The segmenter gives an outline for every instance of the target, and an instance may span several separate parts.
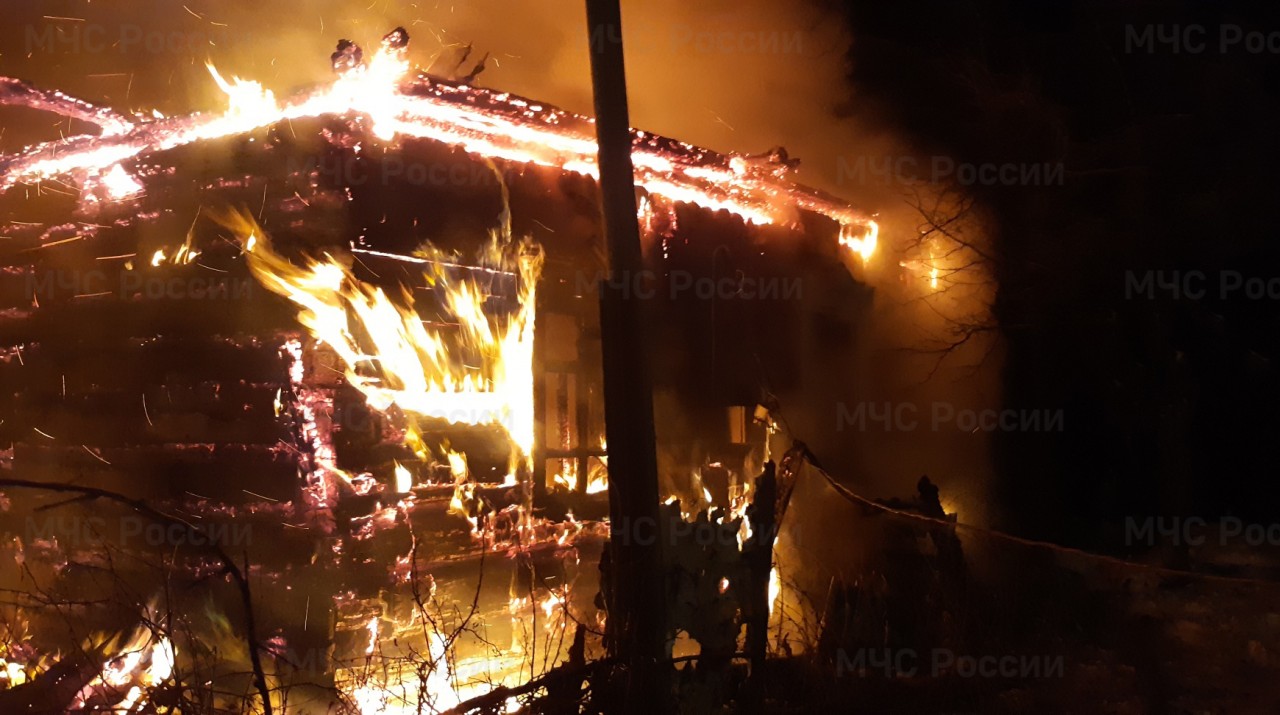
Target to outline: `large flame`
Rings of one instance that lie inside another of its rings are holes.
[[[542,250],[532,245],[514,246],[495,233],[484,261],[510,266],[519,282],[518,308],[512,317],[498,321],[484,313],[485,293],[474,279],[453,280],[432,261],[423,261],[425,280],[442,291],[444,307],[456,322],[457,330],[428,329],[414,307],[414,295],[402,285],[395,301],[381,287],[359,280],[345,261],[328,254],[296,265],[275,251],[267,234],[247,215],[237,213],[224,222],[239,234],[251,273],[266,288],[293,301],[299,307],[298,320],[314,337],[332,348],[344,363],[346,380],[363,394],[371,408],[384,412],[395,406],[412,419],[438,419],[453,424],[500,426],[514,445],[511,467],[513,474],[520,463],[530,467],[534,441],[533,366],[536,289],[542,266]],[[410,442],[420,437],[422,431],[412,424]]]

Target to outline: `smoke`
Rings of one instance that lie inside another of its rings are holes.
[[[937,355],[922,352],[946,338],[951,316],[979,313],[990,300],[991,286],[960,287],[940,299],[925,299],[931,290],[919,271],[918,218],[897,178],[866,169],[914,155],[909,147],[864,110],[848,80],[847,52],[856,38],[841,13],[814,0],[647,0],[624,3],[629,98],[633,126],[723,151],[757,153],[781,144],[802,161],[796,179],[840,196],[882,221],[881,249],[870,266],[849,265],[876,292],[872,306],[845,306],[845,315],[858,325],[851,348],[831,352],[814,339],[803,389],[783,397],[791,424],[832,467],[871,493],[908,493],[921,473],[928,472],[947,492],[970,491],[962,518],[972,520],[987,472],[986,435],[931,430],[932,412],[940,402],[961,410],[998,406],[997,355],[976,371],[971,367],[990,345],[979,339],[938,365]],[[585,10],[582,0],[472,0],[465,2],[382,0],[55,0],[42,3],[6,3],[0,38],[0,74],[20,77],[119,108],[173,113],[221,109],[224,101],[203,66],[211,60],[224,75],[257,79],[280,95],[331,78],[328,57],[341,37],[372,49],[383,34],[399,25],[409,29],[413,62],[441,74],[466,74],[487,54],[486,66],[475,83],[516,93],[589,115],[592,109]],[[917,424],[911,429],[852,429],[839,418],[864,403],[915,407]],[[7,151],[37,135],[55,139],[59,129],[44,119],[27,132],[15,125],[0,144]]]

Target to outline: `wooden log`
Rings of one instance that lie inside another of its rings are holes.
[[[286,449],[243,444],[168,445],[90,450],[75,441],[44,446],[23,442],[14,446],[13,470],[30,480],[51,483],[83,482],[121,493],[148,498],[181,498],[187,494],[237,504],[261,501],[265,498],[288,502],[297,495],[297,457]]]

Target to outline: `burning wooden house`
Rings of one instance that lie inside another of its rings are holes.
[[[163,712],[197,696],[174,673],[218,685],[200,692],[211,709],[247,702],[288,711],[337,700],[361,713],[443,711],[498,685],[514,686],[581,652],[601,624],[597,562],[607,527],[608,446],[604,438],[598,284],[604,274],[593,121],[528,99],[415,74],[404,57],[408,34],[396,30],[367,59],[349,43],[334,54],[335,81],[280,99],[252,81],[210,75],[229,97],[227,112],[176,117],[132,117],[9,79],[0,86],[0,101],[69,116],[83,133],[0,158],[6,233],[0,324],[0,465],[12,483],[5,490],[6,553],[22,568],[5,572],[3,587],[34,595],[5,610],[12,637],[0,669],[0,709],[32,713],[101,706]],[[715,504],[730,535],[738,531],[751,481],[775,450],[766,396],[802,370],[803,343],[822,333],[797,326],[843,321],[828,305],[854,306],[868,294],[847,269],[875,251],[877,225],[836,199],[790,182],[785,153],[728,156],[636,130],[632,141],[646,268],[625,287],[650,303],[659,406],[663,491],[691,516]]]

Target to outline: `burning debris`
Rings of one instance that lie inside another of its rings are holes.
[[[344,74],[363,65],[363,49],[353,42],[345,39],[339,41],[337,48],[331,57],[331,61],[334,71],[339,74]]]

